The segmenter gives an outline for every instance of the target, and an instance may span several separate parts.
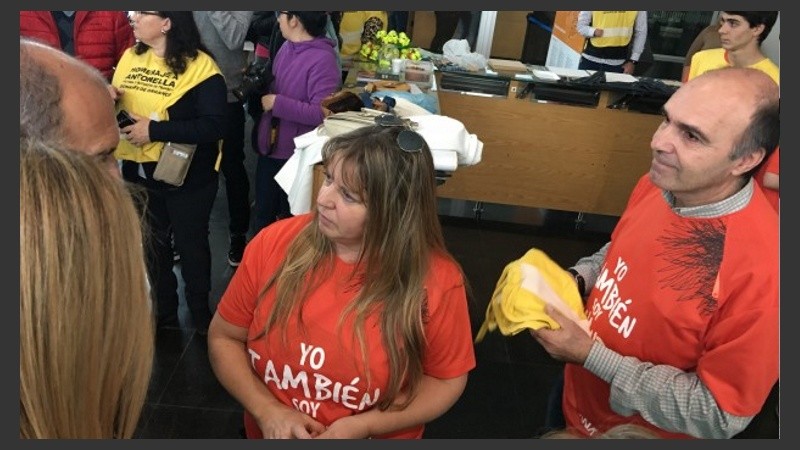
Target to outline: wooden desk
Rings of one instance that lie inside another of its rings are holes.
[[[440,197],[529,207],[581,212],[616,216],[620,215],[637,180],[649,170],[651,158],[650,140],[662,116],[607,108],[613,94],[602,90],[598,107],[588,107],[536,102],[528,99],[516,99],[512,93],[507,97],[484,98],[439,90],[438,95],[441,114],[460,120],[469,132],[475,133],[484,144],[481,162],[475,166],[459,167],[445,184],[438,188]],[[512,80],[511,91],[521,88],[521,83]]]
[[[460,120],[469,132],[477,135],[484,144],[481,162],[474,166],[460,166],[445,183],[437,188],[439,197],[526,207],[562,210],[616,216],[620,215],[637,180],[649,170],[651,158],[650,139],[663,117],[657,115],[606,108],[617,98],[613,92],[602,91],[597,107],[575,106],[516,99],[514,94],[526,84],[513,79],[508,97],[478,97],[455,92],[439,90],[437,94],[441,114]],[[314,171],[312,207],[323,179],[320,165]]]
[[[527,14],[531,11],[497,11],[495,25],[492,35],[492,42],[489,56],[496,58],[521,59],[527,28]],[[411,15],[409,34],[414,45],[424,48],[429,49],[433,37],[436,31],[436,20],[434,11],[411,11]],[[472,20],[481,20],[474,16]]]

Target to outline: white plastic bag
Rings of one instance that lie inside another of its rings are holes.
[[[465,39],[458,40],[452,39],[443,44],[443,56],[451,62],[469,71],[477,71],[487,68],[487,59],[481,54],[470,51],[469,42]]]

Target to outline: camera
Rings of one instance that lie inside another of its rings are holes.
[[[267,89],[273,78],[271,67],[271,59],[264,61],[255,61],[248,66],[243,75],[243,81],[241,85],[231,91],[240,101],[245,101],[255,94],[259,94]]]

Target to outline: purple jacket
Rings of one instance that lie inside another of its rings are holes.
[[[320,104],[324,98],[339,90],[341,82],[341,73],[338,67],[333,42],[325,37],[318,37],[306,42],[284,42],[277,53],[273,63],[274,82],[270,93],[277,94],[271,114],[263,114],[259,123],[260,147],[265,143],[264,133],[268,128],[272,116],[278,119],[278,129],[276,142],[268,157],[280,159],[289,159],[295,150],[294,138],[312,130],[323,122],[323,116]],[[266,148],[259,148],[259,152],[265,153]]]

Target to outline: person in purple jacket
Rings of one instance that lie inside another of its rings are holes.
[[[323,99],[340,88],[341,73],[337,63],[335,43],[324,36],[327,17],[325,11],[278,11],[278,22],[281,33],[286,40],[276,54],[272,67],[274,78],[270,93],[260,97],[264,112],[257,126],[257,149],[259,154],[256,171],[255,202],[255,231],[257,232],[274,221],[291,215],[287,195],[273,178],[295,151],[294,138],[312,130],[323,122],[323,113],[320,104]]]

